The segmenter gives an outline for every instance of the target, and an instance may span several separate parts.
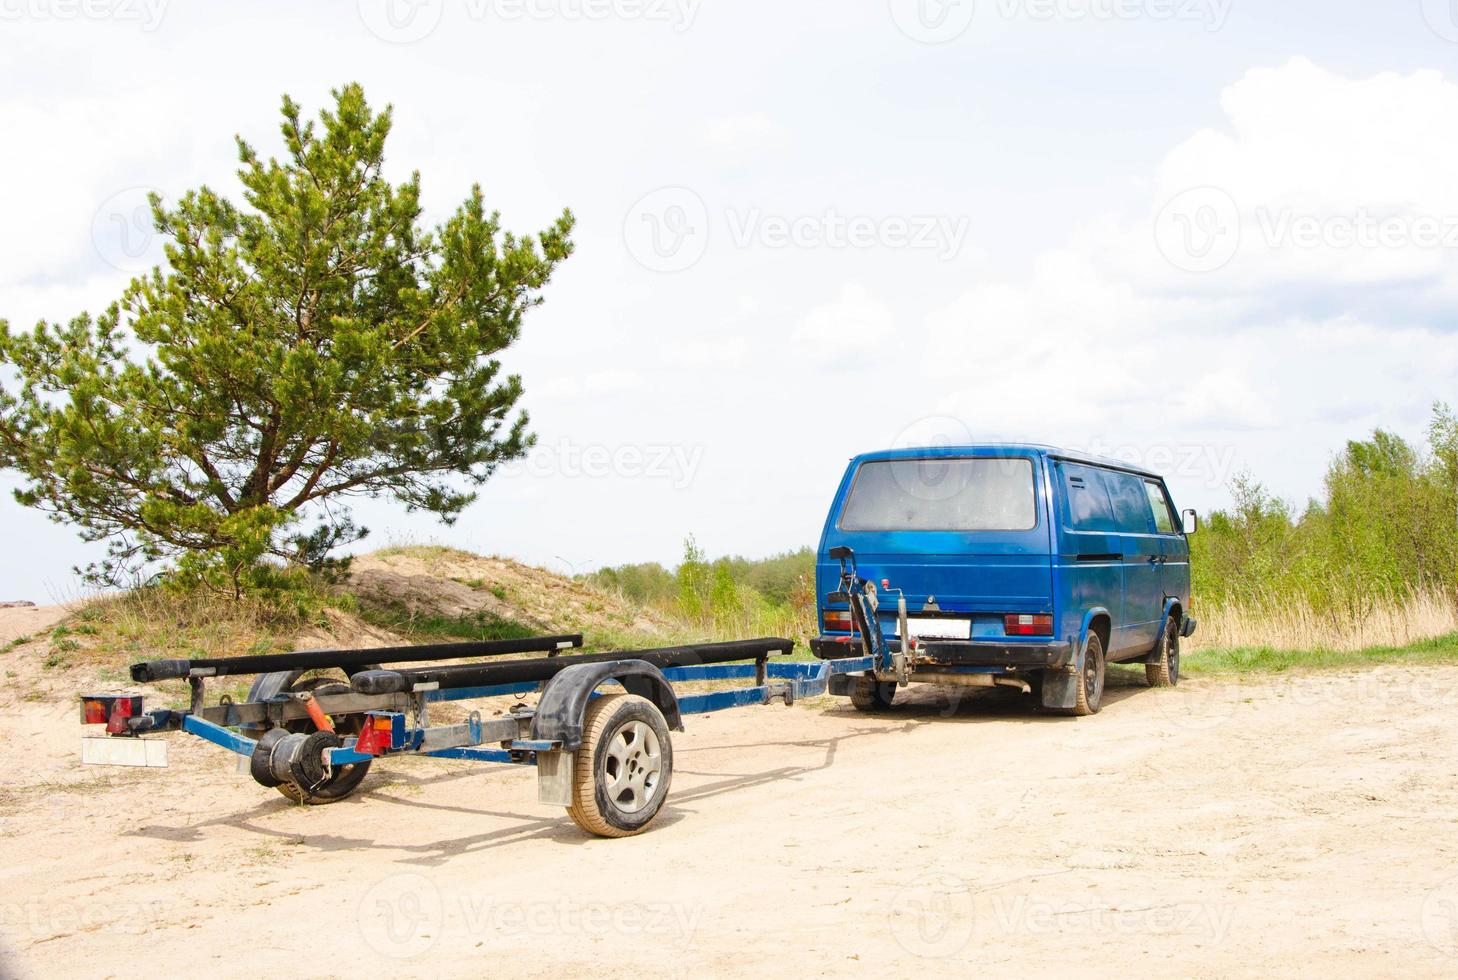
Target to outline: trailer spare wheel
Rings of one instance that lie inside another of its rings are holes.
[[[334,767],[327,775],[317,772],[318,759],[310,759],[307,764],[305,783],[315,784],[307,790],[291,780],[280,782],[275,788],[283,795],[296,802],[312,805],[321,805],[340,801],[352,794],[359,786],[369,769],[371,762],[367,761]],[[329,677],[314,677],[295,681],[286,688],[291,692],[309,691],[315,694],[346,694],[351,690],[348,684]],[[338,735],[359,735],[363,722],[363,715],[333,716],[332,721]],[[305,718],[287,723],[287,730],[292,733],[313,734],[318,730],[310,719]],[[321,746],[318,742],[305,745],[305,751],[316,753]]]
[[[573,804],[567,808],[570,816],[585,832],[604,837],[624,837],[642,832],[651,824],[667,798],[672,776],[673,760],[669,729],[659,708],[641,695],[613,694],[592,699],[585,713],[582,746],[575,754],[573,780]]]

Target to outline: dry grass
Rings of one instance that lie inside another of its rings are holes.
[[[1374,647],[1405,647],[1431,639],[1458,633],[1458,605],[1449,597],[1435,593],[1423,593],[1404,600],[1373,599],[1360,608],[1349,608],[1336,611],[1319,611],[1303,601],[1264,604],[1259,607],[1200,604],[1196,612],[1200,625],[1191,645],[1196,649],[1232,649],[1261,648],[1296,651],[1356,651]]]
[[[230,597],[199,591],[182,593],[164,588],[147,588],[95,598],[83,605],[53,635],[51,644],[84,659],[111,660],[217,657],[286,651],[308,641],[328,642],[337,639],[356,639],[376,633],[348,612],[312,600],[279,607],[258,599],[234,600]]]

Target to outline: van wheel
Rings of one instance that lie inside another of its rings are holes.
[[[853,707],[863,712],[885,711],[892,707],[897,687],[894,682],[877,682],[871,676],[862,677],[851,687],[850,696]]]
[[[1079,674],[1079,681],[1076,687],[1076,701],[1074,707],[1068,710],[1068,714],[1075,716],[1087,716],[1097,713],[1100,709],[1105,680],[1105,657],[1101,639],[1097,633],[1090,632],[1085,650],[1083,667]]]
[[[1167,620],[1153,659],[1146,664],[1146,680],[1150,687],[1174,687],[1179,681],[1180,651],[1179,623],[1176,617],[1170,616]]]

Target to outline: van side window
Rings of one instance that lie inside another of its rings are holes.
[[[1068,526],[1072,529],[1082,531],[1111,532],[1116,528],[1108,496],[1098,470],[1073,464],[1063,463],[1060,467],[1066,491]]]
[[[1153,512],[1157,531],[1162,534],[1175,534],[1175,526],[1170,507],[1164,492],[1158,483],[1146,480],[1145,485],[1149,502]]]
[[[1103,473],[1112,503],[1117,530],[1123,533],[1149,534],[1154,531],[1149,499],[1142,480],[1128,473],[1110,470]]]

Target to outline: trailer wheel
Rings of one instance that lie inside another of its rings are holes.
[[[673,760],[669,729],[658,707],[643,697],[627,694],[612,694],[594,698],[586,708],[581,748],[575,753],[573,780],[573,804],[566,809],[574,822],[587,833],[603,837],[625,837],[643,832],[657,815],[667,797],[672,777]]]
[[[869,676],[863,676],[852,685],[850,691],[850,699],[856,709],[863,712],[875,712],[888,710],[892,707],[897,688],[894,682],[879,682]]]
[[[275,788],[283,795],[294,802],[309,805],[323,805],[340,801],[353,794],[368,773],[371,761],[364,761],[334,768],[329,777],[309,792],[292,783],[281,782]],[[290,691],[311,691],[317,694],[349,693],[350,687],[331,678],[317,677],[295,682],[288,687]],[[336,732],[341,735],[358,735],[362,727],[363,715],[348,715],[334,719]],[[286,727],[289,732],[308,734],[316,732],[314,724],[308,718],[288,723]]]
[[[1180,641],[1178,620],[1171,615],[1167,620],[1153,659],[1146,664],[1146,680],[1150,687],[1172,687],[1177,685],[1179,677],[1180,655],[1179,645]]]

